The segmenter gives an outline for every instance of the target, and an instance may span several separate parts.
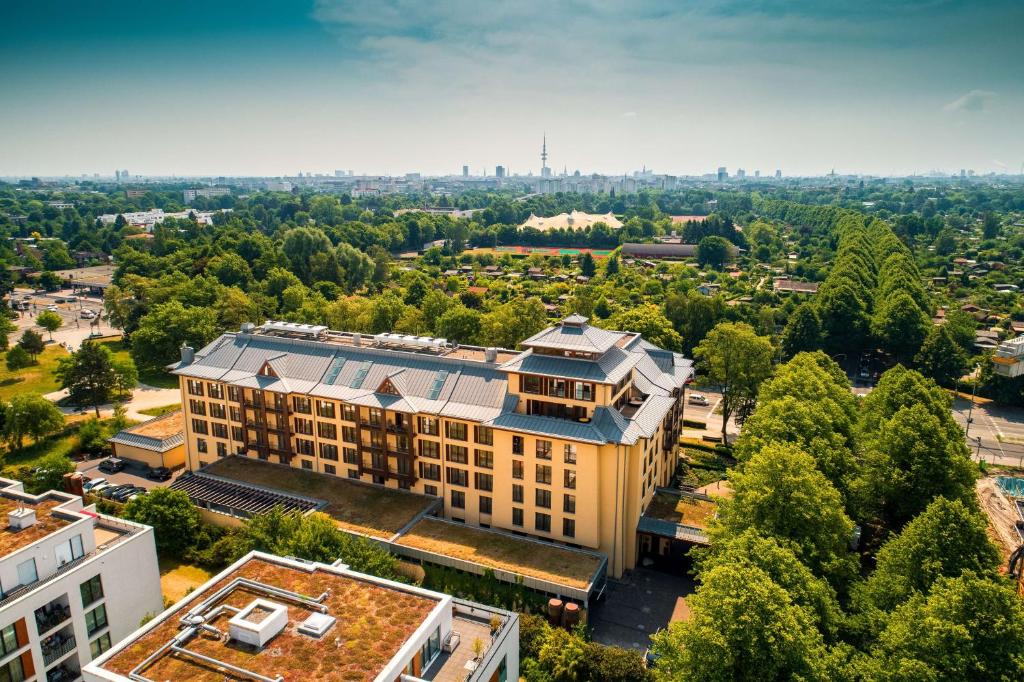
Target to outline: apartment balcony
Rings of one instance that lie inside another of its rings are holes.
[[[49,666],[61,659],[76,648],[76,641],[72,629],[69,627],[42,640],[40,644],[45,666]]]
[[[397,424],[393,422],[388,422],[386,425],[386,430],[392,433],[401,434],[408,433],[411,429],[411,424]]]
[[[70,607],[67,602],[67,594],[62,596],[35,610],[35,618],[38,632],[43,636],[67,621],[71,618],[71,612]]]

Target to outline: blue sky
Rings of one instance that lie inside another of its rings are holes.
[[[806,0],[676,0],[522,0],[515,2],[372,0],[191,1],[37,0],[5,4],[0,25],[0,175],[129,171],[147,174],[288,174],[349,169],[365,173],[458,172],[464,162],[478,172],[502,164],[517,172],[538,171],[540,136],[547,131],[551,166],[619,174],[646,165],[659,172],[704,173],[719,166],[812,175],[825,172],[910,173],[937,169],[1017,172],[1024,161],[1024,62],[1020,54],[1024,3],[1017,1],[916,0],[909,2]]]

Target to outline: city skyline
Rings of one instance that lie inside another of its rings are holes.
[[[866,2],[855,7],[804,2],[587,3],[482,7],[459,2],[412,8],[400,2],[365,3],[321,0],[307,3],[161,3],[139,8],[120,1],[85,7],[50,1],[12,7],[0,32],[5,104],[0,120],[7,132],[0,176],[112,174],[115,167],[150,176],[191,175],[278,176],[343,168],[374,175],[457,175],[465,164],[474,176],[500,165],[516,174],[540,174],[541,137],[546,134],[550,170],[621,175],[645,167],[670,175],[704,175],[718,167],[792,176],[829,174],[913,175],[935,170],[1018,173],[1024,158],[1024,141],[1018,132],[1024,117],[1024,80],[1014,59],[1015,29],[1024,19],[1024,6],[1003,1],[977,6],[958,1]]]

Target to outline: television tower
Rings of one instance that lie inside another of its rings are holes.
[[[541,156],[542,162],[541,177],[549,177],[551,173],[547,165],[548,154],[546,150],[546,132],[543,137],[542,150]]]

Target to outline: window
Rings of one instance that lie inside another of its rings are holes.
[[[523,437],[519,436],[512,436],[512,453],[516,455],[524,455],[524,441]]]
[[[313,435],[313,423],[312,419],[296,418],[293,420],[294,424],[294,429],[296,433],[307,435]]]
[[[522,480],[524,477],[524,466],[522,460],[512,460],[512,479]]]
[[[382,415],[382,411],[378,408],[369,408],[369,423],[373,426],[380,426],[383,420]]]
[[[97,658],[111,647],[111,641],[109,633],[106,633],[90,643],[90,652],[93,659]]]
[[[293,396],[292,400],[293,404],[293,410],[298,413],[305,414],[311,414],[311,402],[309,398],[298,396]]]
[[[338,448],[335,444],[320,443],[319,446],[320,457],[325,460],[334,461],[338,461]]]
[[[570,470],[566,469],[568,470],[564,470],[564,487],[568,489],[576,489],[576,473],[574,470]]]
[[[419,432],[424,435],[430,435],[435,436],[439,435],[439,430],[438,421],[436,418],[428,417],[419,417]]]
[[[540,394],[542,391],[542,381],[540,377],[531,375],[521,375],[521,391],[525,393]]]
[[[574,382],[574,396],[577,401],[594,401],[594,384],[578,382]]]
[[[512,484],[512,501],[516,503],[523,503],[524,499],[524,489],[523,485],[517,484]]]
[[[464,509],[465,507],[465,493],[461,491],[453,490],[451,493],[451,505],[453,508]]]
[[[336,467],[333,465],[324,465],[324,473],[332,475],[336,475]]]
[[[241,402],[241,397],[240,390],[238,387],[229,385],[227,391],[229,400],[236,402]]]
[[[333,440],[337,440],[337,427],[333,424],[318,421],[317,426],[318,437]]]
[[[244,433],[242,427],[232,426],[231,428],[232,440],[240,442],[244,441]]]
[[[192,424],[193,432],[196,433],[205,435],[208,434],[208,424],[206,421],[197,419],[192,419]]]
[[[520,527],[524,526],[524,513],[522,508],[512,508],[512,525]]]
[[[355,448],[344,447],[342,451],[343,455],[343,461],[347,464],[358,464],[359,460],[357,452]]]
[[[360,475],[357,469],[349,469],[347,473],[348,478],[353,479],[359,479]]]
[[[446,461],[447,461],[459,464],[468,464],[468,448],[456,445],[446,445]]]
[[[189,399],[189,408],[191,413],[203,416],[207,415],[206,414],[206,402],[201,400]]]
[[[357,443],[357,432],[355,428],[347,426],[342,426],[342,441],[352,443]]]
[[[537,512],[535,515],[535,529],[539,532],[550,532],[550,524],[551,518],[548,514]]]
[[[474,453],[474,461],[476,466],[483,468],[492,469],[493,467],[493,452],[491,451],[477,449]]]
[[[214,437],[226,439],[228,438],[228,432],[226,424],[216,423],[212,423],[212,434]]]
[[[479,510],[481,514],[492,514],[492,498],[487,496],[480,496],[479,501],[480,508]]]
[[[576,464],[576,446],[573,444],[566,444],[564,447],[564,459],[565,463],[570,464]]]
[[[18,640],[16,628],[14,623],[0,630],[0,657],[5,657],[18,649],[21,645]]]
[[[107,616],[105,606],[102,604],[91,611],[86,612],[85,619],[88,635],[92,636],[107,625]]]
[[[296,438],[295,442],[296,444],[296,450],[297,454],[311,456],[315,455],[314,442],[306,439]]]
[[[187,382],[187,390],[190,395],[199,396],[203,396],[204,394],[203,382],[197,380],[189,379]]]
[[[305,470],[311,470],[313,469],[313,465],[312,461],[303,459],[302,461],[301,459],[301,468]]]
[[[476,490],[488,491],[488,492],[493,490],[493,475],[477,472],[474,475],[475,480],[474,481]]]
[[[25,678],[21,657],[17,657],[0,667],[0,682],[23,682]]]
[[[548,388],[547,395],[555,397],[566,397],[567,382],[563,379],[553,378],[548,380]]]
[[[219,384],[213,383],[208,383],[208,393],[209,397],[216,399],[223,399],[223,386]]]
[[[566,513],[575,513],[576,509],[576,500],[574,495],[569,494],[565,494],[563,501],[563,511]]]
[[[216,403],[210,403],[210,416],[217,419],[226,419],[226,411],[223,405]]]
[[[566,537],[575,538],[575,521],[572,519],[563,519],[563,526],[562,535]]]
[[[468,487],[468,472],[464,470],[447,467],[446,469],[447,475],[447,482],[450,484]]]
[[[551,491],[544,489],[535,489],[535,504],[539,507],[549,509],[551,508]]]
[[[435,481],[441,481],[441,468],[439,464],[434,464],[422,462],[419,462],[419,478]]]
[[[432,662],[435,656],[440,652],[441,645],[440,626],[430,635],[428,640],[422,645],[422,668],[425,670]]]
[[[82,537],[81,535],[76,535],[67,542],[60,544],[55,550],[58,567],[84,556],[84,551]]]
[[[436,486],[430,485],[424,485],[424,495],[438,496],[438,491]]]
[[[539,439],[536,442],[536,458],[541,459],[550,460],[552,449],[551,441]]]
[[[552,481],[552,470],[550,466],[538,464],[536,466],[536,482],[538,483],[550,485]]]
[[[335,407],[334,403],[326,401],[318,400],[317,403],[317,415],[323,418],[334,419],[335,417]]]
[[[197,451],[201,453],[208,453],[208,448],[207,443],[205,439],[197,439],[196,443],[197,445]]]
[[[431,441],[419,440],[419,452],[420,456],[429,458],[438,459],[440,458],[440,444],[435,441]]]
[[[474,441],[479,444],[488,445],[493,445],[493,430],[491,427],[476,425],[478,426],[474,426]]]
[[[446,436],[451,439],[464,441],[467,440],[467,428],[466,424],[459,422],[453,422],[445,421],[445,428]]]
[[[103,589],[100,575],[97,575],[80,585],[80,589],[83,607],[86,607],[103,597]]]
[[[223,442],[217,442],[216,445],[217,457],[226,457],[228,452],[227,448],[227,444]]]
[[[230,420],[237,422],[241,422],[242,421],[240,408],[233,406],[232,405],[229,409]]]

